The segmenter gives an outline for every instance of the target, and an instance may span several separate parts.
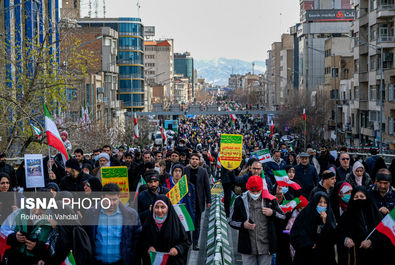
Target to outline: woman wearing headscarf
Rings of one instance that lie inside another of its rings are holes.
[[[379,262],[381,254],[379,253],[380,243],[383,237],[378,232],[374,232],[367,240],[367,237],[373,230],[381,220],[382,216],[373,202],[368,195],[367,190],[362,186],[358,186],[353,189],[350,201],[346,211],[339,220],[337,231],[339,241],[343,243],[347,250],[347,256],[346,260],[339,261],[340,264],[366,265],[371,264],[384,264]]]
[[[292,246],[296,249],[294,264],[297,265],[314,265],[318,264],[323,265],[329,265],[336,264],[335,258],[334,247],[335,240],[334,233],[336,226],[336,222],[335,217],[331,208],[328,195],[323,192],[317,192],[307,206],[300,213],[297,217],[292,227],[290,237]]]
[[[167,265],[179,265],[186,264],[189,247],[191,243],[178,216],[177,215],[168,197],[164,195],[158,195],[153,204],[150,217],[145,221],[142,231],[142,239],[143,247],[148,253],[153,252],[164,252],[170,255],[167,262]]]
[[[352,171],[351,173],[347,174],[345,181],[349,183],[354,188],[358,186],[362,186],[366,188],[367,189],[373,184],[371,179],[367,172],[366,174],[365,168],[361,162],[357,161],[356,161],[353,166]]]
[[[334,188],[331,194],[331,204],[336,220],[338,221],[339,219],[343,214],[346,210],[351,197],[352,189],[352,185],[345,181],[341,181],[341,182],[336,183]]]

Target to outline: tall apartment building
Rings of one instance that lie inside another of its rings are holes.
[[[395,4],[393,0],[356,0],[354,3],[357,16],[352,28],[354,37],[356,38],[354,50],[354,61],[355,65],[354,84],[354,100],[358,103],[353,110],[353,117],[352,121],[355,144],[361,144],[372,143],[380,141],[380,116],[381,104],[380,100],[382,95],[383,101],[382,126],[384,142],[389,143],[391,149],[395,150],[395,101],[394,94],[395,74],[394,63],[395,41],[394,32]],[[381,57],[380,48],[383,47],[383,61],[382,63],[384,75],[383,93],[380,96],[381,64]]]
[[[117,52],[119,71],[119,86],[118,97],[122,102],[122,108],[132,111],[139,111],[143,110],[145,106],[144,63],[144,50],[143,27],[140,18],[82,18],[78,20],[78,25],[82,27],[92,28],[99,27],[108,27],[118,32],[119,37],[118,46],[118,54]]]
[[[274,88],[273,90],[274,85],[271,80],[272,72],[272,50],[268,50],[267,52],[268,56],[266,60],[265,59],[266,69],[264,76],[264,85],[265,83],[264,90],[264,100],[265,104],[269,106],[270,109],[272,109],[274,105]]]
[[[293,81],[294,69],[294,36],[289,34],[283,34],[281,37],[280,65],[280,104],[286,104],[288,97],[292,95],[293,90],[293,86],[294,80]]]
[[[280,77],[280,54],[282,46],[281,42],[274,42],[271,47],[272,55],[271,72],[270,81],[272,85],[269,87],[273,90],[269,92],[269,97],[272,96],[273,98],[268,100],[273,103],[273,106],[277,108],[281,105],[280,98],[280,91],[281,93],[280,82],[281,78]]]
[[[344,36],[349,33],[351,25],[351,21],[353,21],[355,16],[355,11],[351,9],[350,0],[318,0],[310,1],[300,0],[300,20],[301,24],[297,34],[299,41],[299,79],[299,89],[307,89],[307,92],[317,91],[320,85],[324,83],[325,79],[324,58],[324,46],[326,38]]]
[[[184,52],[186,53],[175,53],[174,56],[174,74],[182,75],[187,78],[189,78],[191,84],[192,90],[192,97],[195,97],[194,93],[194,89],[193,85],[195,84],[195,75],[194,60],[191,56],[189,52]]]
[[[166,40],[153,40],[144,42],[145,53],[144,54],[145,74],[147,85],[153,87],[155,90],[154,95],[162,95],[162,97],[158,97],[159,102],[164,103],[168,103],[173,100],[174,88],[174,42],[171,38]],[[163,92],[158,91],[163,89]]]

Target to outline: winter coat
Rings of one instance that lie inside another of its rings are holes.
[[[312,189],[317,185],[318,185],[319,180],[317,172],[315,167],[309,164],[305,166],[305,165],[300,164],[296,166],[295,167],[295,175],[294,180],[298,183],[299,183],[302,189],[302,195],[306,197],[306,199],[309,195]]]
[[[159,189],[158,194],[154,194],[151,190],[147,189],[138,194],[137,199],[137,207],[139,216],[141,220],[143,226],[150,212],[150,206],[154,204],[153,203],[156,197],[161,194],[166,194],[170,191],[166,187],[162,186],[159,185]]]
[[[231,210],[229,221],[229,225],[233,228],[239,230],[238,247],[238,252],[245,254],[250,254],[252,250],[250,249],[252,248],[248,230],[244,228],[244,222],[249,220],[249,212],[248,195],[248,191],[237,197]],[[277,241],[275,225],[276,218],[284,220],[285,216],[279,206],[276,200],[263,199],[265,204],[265,207],[273,209],[273,215],[267,217],[268,223],[269,250],[271,254],[276,252],[277,245]]]
[[[196,181],[195,185],[196,197],[197,198],[196,203],[196,210],[200,210],[202,212],[204,211],[206,202],[207,203],[211,203],[211,191],[209,183],[209,177],[207,171],[203,168],[199,166],[198,168],[198,172],[196,176]],[[188,180],[189,182],[191,168],[192,167],[188,166],[184,168],[184,174],[187,175]]]
[[[120,252],[123,264],[126,265],[138,264],[137,255],[137,245],[140,239],[141,233],[141,225],[139,217],[136,211],[134,209],[124,206],[120,201],[119,206],[122,216],[123,221],[120,246]],[[93,251],[94,253],[96,249],[95,244],[99,219],[101,208],[91,208],[85,213],[83,221],[84,227],[89,237]]]
[[[84,181],[85,181],[92,177],[92,176],[81,172],[76,179],[71,176],[65,176],[60,183],[59,187],[62,191],[79,192],[84,192]]]
[[[368,192],[371,198],[379,210],[382,207],[386,207],[390,212],[395,206],[395,189],[391,186],[389,187],[389,191],[383,196],[380,195],[377,185],[375,184],[370,188]]]
[[[286,161],[280,158],[280,162],[278,163],[277,163],[274,161],[270,161],[266,163],[265,168],[265,175],[269,177],[272,183],[276,183],[274,176],[274,175],[273,171],[278,170],[284,170],[286,166]]]
[[[362,179],[362,186],[364,186],[367,190],[373,184],[371,179],[369,175],[366,173],[364,173]],[[354,188],[358,186],[356,181],[355,178],[356,178],[352,172],[348,174],[347,175],[345,181],[351,184],[352,187]]]

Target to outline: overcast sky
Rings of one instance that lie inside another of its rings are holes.
[[[141,0],[141,8],[140,12],[143,24],[156,27],[156,38],[173,38],[175,42],[175,52],[182,52],[187,51],[191,52],[193,57],[199,59],[212,59],[222,57],[249,61],[264,60],[267,56],[267,50],[271,48],[271,43],[280,40],[281,33],[289,32],[289,27],[293,25],[299,21],[299,0]],[[137,16],[136,0],[106,0],[107,17],[133,17]],[[88,0],[84,0],[82,15],[86,14]]]

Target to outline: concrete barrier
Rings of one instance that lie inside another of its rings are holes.
[[[206,265],[232,265],[232,253],[228,236],[228,231],[227,220],[225,214],[224,206],[222,200],[223,194],[219,195],[212,195],[212,205],[209,212],[208,234],[207,239],[207,248]]]

